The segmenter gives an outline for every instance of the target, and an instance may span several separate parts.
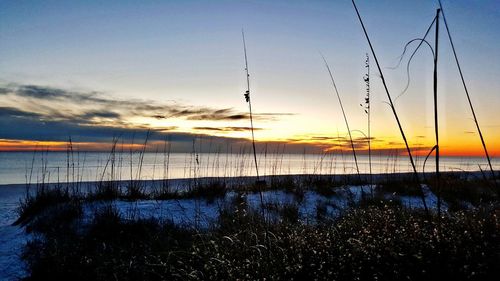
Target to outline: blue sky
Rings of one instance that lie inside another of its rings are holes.
[[[172,102],[197,106],[233,108],[238,112],[247,110],[242,95],[245,87],[244,80],[241,28],[245,29],[247,40],[254,106],[257,112],[295,113],[278,121],[263,124],[266,130],[259,135],[264,139],[289,138],[313,134],[335,134],[345,132],[338,105],[332,93],[327,75],[318,52],[322,52],[330,63],[354,127],[364,129],[364,117],[359,106],[364,94],[362,79],[364,57],[368,48],[350,1],[0,1],[0,82],[43,86],[81,92],[98,92],[110,99],[138,99],[168,103]],[[497,50],[500,43],[500,3],[496,1],[444,1],[445,10],[475,103],[485,126],[486,135],[497,135],[499,96],[500,55]],[[357,2],[383,67],[394,65],[406,42],[422,35],[434,16],[438,1],[361,1]],[[474,129],[457,73],[445,34],[442,28],[440,55],[440,102],[444,135],[453,140]],[[431,134],[431,109],[432,60],[427,49],[423,49],[412,66],[412,84],[408,92],[397,101],[398,110],[403,112],[403,122],[414,136]],[[379,82],[372,79],[374,128],[380,138],[397,139],[398,134],[390,112],[384,102],[386,98]],[[393,96],[398,95],[405,83],[406,74],[403,67],[393,71],[384,68]],[[189,131],[189,126],[182,121],[170,120],[169,126],[179,125]]]

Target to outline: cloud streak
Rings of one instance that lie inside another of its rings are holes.
[[[236,111],[232,108],[214,108],[202,106],[187,105],[178,103],[164,104],[153,101],[134,99],[136,100],[123,100],[106,97],[105,93],[97,92],[86,92],[70,91],[62,89],[32,85],[10,84],[0,86],[0,95],[16,101],[20,109],[44,115],[44,119],[76,121],[86,123],[96,123],[106,118],[108,122],[115,121],[125,118],[139,117],[157,119],[182,119],[194,121],[235,121],[248,119],[248,113]],[[256,113],[254,118],[264,121],[275,121],[281,116],[294,115],[291,113]]]
[[[129,100],[113,99],[100,92],[88,92],[70,91],[62,89],[32,85],[11,84],[0,85],[0,97],[3,102],[0,108],[0,139],[6,145],[13,141],[22,144],[26,142],[65,142],[71,137],[75,142],[95,143],[94,148],[99,149],[98,144],[110,142],[114,137],[118,137],[125,142],[131,142],[135,139],[143,138],[147,132],[151,132],[150,139],[151,143],[167,140],[177,143],[177,147],[182,151],[191,151],[193,140],[209,138],[216,143],[227,145],[248,145],[248,139],[210,136],[216,132],[225,133],[247,131],[249,127],[228,126],[232,121],[247,120],[248,114],[229,108],[217,108],[180,104],[174,102],[166,104],[145,100]],[[152,126],[146,122],[150,120],[168,120],[175,124],[180,119],[192,122],[194,126],[189,126],[183,130],[177,126]],[[289,114],[285,113],[264,113],[255,115],[258,120],[269,121]],[[199,120],[216,122],[223,121],[226,126],[197,126]],[[147,120],[143,123],[130,121],[134,119]]]
[[[193,127],[194,130],[207,131],[227,132],[233,132],[250,131],[251,129],[251,127]],[[264,130],[261,128],[253,128],[253,130]]]
[[[223,152],[238,147],[250,153],[251,143],[247,138],[226,137],[222,135],[237,132],[245,132],[251,129],[246,126],[231,126],[231,121],[248,120],[247,113],[236,111],[232,108],[215,108],[200,106],[184,105],[176,103],[166,104],[144,100],[128,100],[112,99],[101,92],[82,92],[30,85],[0,84],[0,97],[3,103],[0,109],[0,149],[29,148],[36,147],[37,142],[57,144],[59,149],[64,149],[64,143],[70,138],[76,143],[82,144],[83,149],[88,149],[106,151],[112,139],[117,137],[126,144],[142,143],[149,131],[149,149],[154,151],[166,140],[172,142],[175,152],[192,152],[194,142],[198,152],[209,152],[210,148]],[[345,136],[308,135],[279,141],[257,142],[257,151],[276,149],[288,153],[322,153],[326,151],[351,150],[349,141]],[[153,127],[146,123],[132,123],[131,118],[141,118],[154,121],[184,120],[193,124],[183,129],[173,125],[157,126]],[[262,121],[273,121],[293,113],[256,113],[254,117]],[[361,137],[354,140],[355,148],[362,153],[367,149],[367,138]],[[211,125],[206,125],[197,121],[220,122],[223,126]],[[371,138],[372,143],[383,142],[379,139]],[[401,143],[390,143],[396,147]],[[253,128],[258,131],[265,128]]]

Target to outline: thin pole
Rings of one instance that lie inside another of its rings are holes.
[[[434,112],[435,130],[436,148],[435,152],[436,166],[436,182],[438,193],[437,207],[438,211],[438,216],[440,216],[441,206],[441,193],[439,163],[439,159],[440,155],[439,150],[439,138],[438,115],[437,82],[438,53],[439,35],[439,15],[441,10],[437,9],[436,16],[435,42],[434,67],[433,81],[434,103]]]
[[[466,95],[473,117],[483,148],[486,157],[493,177],[495,177],[494,171],[491,162],[490,158],[483,136],[476,116],[470,97],[466,83],[463,74],[458,58],[447,22],[441,0],[438,0],[447,32],[448,36],[452,49],[456,63],[460,76]]]
[[[383,85],[389,101],[389,104],[392,110],[394,116],[397,122],[400,132],[405,144],[408,155],[410,159],[411,165],[413,169],[415,179],[418,184],[420,182],[418,174],[408,142],[405,135],[401,124],[399,119],[391,97],[382,71],[374,50],[363,22],[357,7],[354,0],[352,2],[363,30],[376,63],[378,70],[380,74]],[[422,191],[421,197],[425,209],[427,213],[428,211],[427,205],[425,201],[425,196]]]
[[[321,55],[328,71],[331,79],[332,84],[336,93],[342,112],[344,119],[348,132],[350,140],[352,150],[355,163],[356,169],[359,179],[361,179],[356,153],[353,141],[351,132],[346,115],[344,109],[339,93],[330,68],[324,56],[322,55]]]
[[[244,32],[242,29],[242,35],[244,48],[245,66],[247,85],[247,90],[244,96],[247,103],[248,103],[249,107],[249,114],[251,126],[252,143],[254,159],[255,166],[257,178],[257,181],[260,181],[256,153],[255,141],[254,132],[253,121],[252,110],[250,94],[250,86],[249,73],[247,55],[246,45]]]

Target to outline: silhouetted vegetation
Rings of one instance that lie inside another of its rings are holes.
[[[18,209],[19,217],[13,225],[24,225],[36,216],[41,213],[46,209],[68,201],[75,200],[71,196],[67,189],[57,188],[51,188],[47,186],[42,185],[37,187],[37,190],[35,194],[27,193],[25,197],[20,203]]]
[[[254,280],[258,279],[285,280],[375,280],[421,280],[425,278],[449,280],[493,280],[498,273],[499,243],[499,221],[494,207],[489,204],[474,210],[447,213],[439,220],[440,224],[420,211],[412,211],[397,205],[377,204],[365,204],[345,211],[342,216],[314,224],[305,224],[297,220],[297,208],[292,205],[284,205],[277,208],[280,214],[277,220],[265,220],[260,213],[249,208],[243,196],[237,196],[231,204],[220,210],[218,220],[206,229],[194,229],[190,226],[176,225],[171,222],[151,219],[125,219],[110,205],[96,211],[87,226],[79,229],[76,223],[58,224],[62,221],[76,221],[78,216],[62,215],[48,216],[46,225],[35,230],[44,235],[28,244],[22,256],[28,265],[30,276],[28,280],[181,280]]]

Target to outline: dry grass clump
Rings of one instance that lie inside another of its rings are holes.
[[[24,225],[31,221],[35,217],[40,214],[46,209],[64,202],[68,202],[75,199],[75,197],[72,197],[67,189],[57,188],[51,188],[47,186],[39,186],[34,194],[28,192],[23,200],[20,201],[19,206],[17,211],[19,215],[18,219],[14,223],[14,225]]]
[[[471,206],[480,206],[486,203],[498,202],[498,191],[493,183],[484,179],[478,178],[465,180],[459,177],[449,176],[444,175],[440,180],[440,184],[438,186],[435,178],[430,178],[429,183],[430,189],[435,193],[439,190],[443,199],[448,205],[449,209],[454,210],[460,210],[469,208]]]
[[[23,256],[28,265],[31,278],[35,280],[47,278],[54,280],[70,278],[76,280],[253,280],[261,279],[280,280],[416,280],[440,278],[444,280],[486,280],[494,278],[498,271],[499,238],[500,222],[494,208],[490,206],[470,211],[448,213],[438,220],[419,211],[411,211],[399,206],[385,204],[381,206],[367,205],[350,209],[337,219],[330,218],[329,223],[305,224],[293,219],[298,210],[292,206],[279,206],[280,220],[264,219],[259,212],[249,208],[244,195],[235,197],[231,204],[221,209],[218,220],[210,227],[202,230],[151,219],[129,220],[122,218],[116,210],[109,206],[97,212],[85,228],[76,228],[74,223],[63,224],[56,232],[43,228],[36,229],[44,235],[28,244]],[[59,219],[56,215],[50,225],[56,226]]]

